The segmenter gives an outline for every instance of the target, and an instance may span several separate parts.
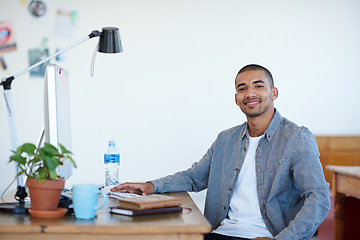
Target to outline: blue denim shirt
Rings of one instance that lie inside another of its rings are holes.
[[[329,185],[325,180],[321,164],[319,160],[319,153],[315,137],[306,127],[300,127],[281,116],[276,110],[273,118],[264,136],[260,141],[256,153],[256,164],[257,190],[259,202],[253,204],[259,204],[261,214],[268,229],[276,239],[309,239],[323,221],[330,209]],[[245,158],[249,140],[247,136],[248,126],[246,121],[244,124],[231,128],[220,133],[210,148],[200,161],[193,164],[192,168],[152,181],[155,187],[154,192],[193,191],[197,192],[207,188],[207,191],[204,214],[211,224],[213,229],[217,228],[222,220],[227,217],[230,202],[235,184]]]

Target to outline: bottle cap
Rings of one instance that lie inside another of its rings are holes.
[[[110,140],[108,144],[110,146],[115,146],[115,140]]]

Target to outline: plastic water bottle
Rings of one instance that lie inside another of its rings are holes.
[[[111,140],[108,144],[108,148],[106,150],[104,154],[105,175],[105,186],[115,186],[119,184],[119,175],[120,155],[118,150],[115,146],[115,141]]]

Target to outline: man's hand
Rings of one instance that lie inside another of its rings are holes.
[[[133,193],[139,194],[145,196],[143,195],[148,195],[153,193],[154,191],[154,186],[151,182],[143,183],[131,183],[127,182],[110,189],[110,191],[114,192]]]

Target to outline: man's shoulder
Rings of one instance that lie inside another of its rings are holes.
[[[299,131],[301,131],[305,129],[308,130],[308,128],[304,126],[300,125],[299,125],[296,123],[284,117],[282,117],[280,121],[282,127],[284,127]]]
[[[282,127],[286,127],[288,128],[300,130],[299,129],[303,127],[301,126],[300,126],[296,123],[284,117],[281,117],[280,122]]]
[[[219,137],[225,137],[234,136],[238,136],[240,134],[245,134],[246,132],[246,125],[247,127],[246,121],[245,123],[229,128],[224,130],[219,133]]]
[[[285,117],[282,116],[279,112],[280,111],[275,110],[275,113],[271,122],[269,126],[268,127],[267,132],[272,132],[280,130],[284,128],[286,129],[299,130],[300,130],[301,126],[300,128],[299,125],[292,121],[291,121]]]
[[[285,135],[290,135],[294,134],[301,138],[305,137],[306,138],[308,137],[313,138],[314,135],[313,134],[307,127],[300,125],[299,125],[292,121],[284,117],[282,117],[280,121],[279,131]],[[284,134],[285,132],[288,134]]]

